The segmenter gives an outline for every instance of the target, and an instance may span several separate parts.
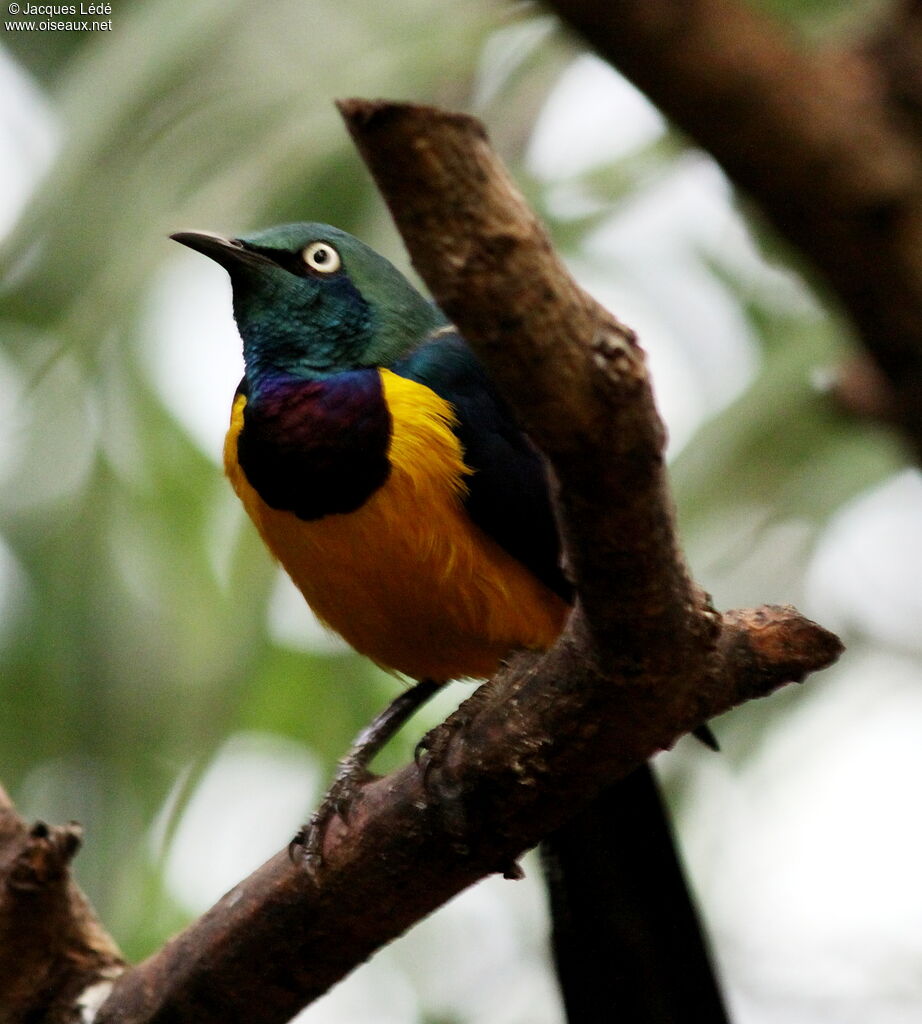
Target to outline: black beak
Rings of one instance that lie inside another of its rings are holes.
[[[244,265],[276,265],[269,258],[246,247],[241,241],[206,232],[197,232],[181,231],[170,235],[171,239],[209,257],[228,270]]]

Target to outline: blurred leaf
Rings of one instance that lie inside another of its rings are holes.
[[[845,352],[838,343],[840,331],[830,320],[814,316],[800,319],[760,316],[764,358],[757,380],[738,401],[706,424],[673,463],[672,475],[685,528],[690,531],[730,508],[771,508],[771,519],[805,517],[818,525],[849,498],[905,465],[905,455],[892,433],[844,415],[819,387],[819,378],[832,371]]]
[[[860,32],[890,6],[885,0],[760,0],[754,5],[762,8],[768,13],[796,24],[809,35],[821,37],[827,42],[836,35],[846,37]]]

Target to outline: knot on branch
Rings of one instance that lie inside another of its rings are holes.
[[[65,873],[70,863],[81,846],[83,833],[81,826],[75,822],[52,827],[40,821],[34,824],[25,838],[23,847],[14,860],[10,868],[7,883],[10,889],[19,892],[36,891],[61,878]]]
[[[600,328],[593,336],[589,345],[596,367],[608,375],[614,375],[621,380],[626,376],[643,376],[645,372],[643,353],[639,346],[635,332],[612,318],[612,324]]]

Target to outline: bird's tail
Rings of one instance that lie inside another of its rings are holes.
[[[678,857],[666,811],[651,767],[645,766],[601,794],[588,808],[542,843],[541,852],[550,896],[553,950],[568,1020],[573,1024],[727,1024],[728,1018],[706,939]]]

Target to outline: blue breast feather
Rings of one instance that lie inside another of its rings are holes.
[[[248,398],[237,444],[237,459],[251,486],[271,508],[290,511],[303,520],[313,520],[329,514],[355,512],[386,480],[391,470],[387,455],[391,423],[377,369],[350,371],[314,381],[282,373],[262,380],[258,397],[251,396],[245,377],[237,391]]]

